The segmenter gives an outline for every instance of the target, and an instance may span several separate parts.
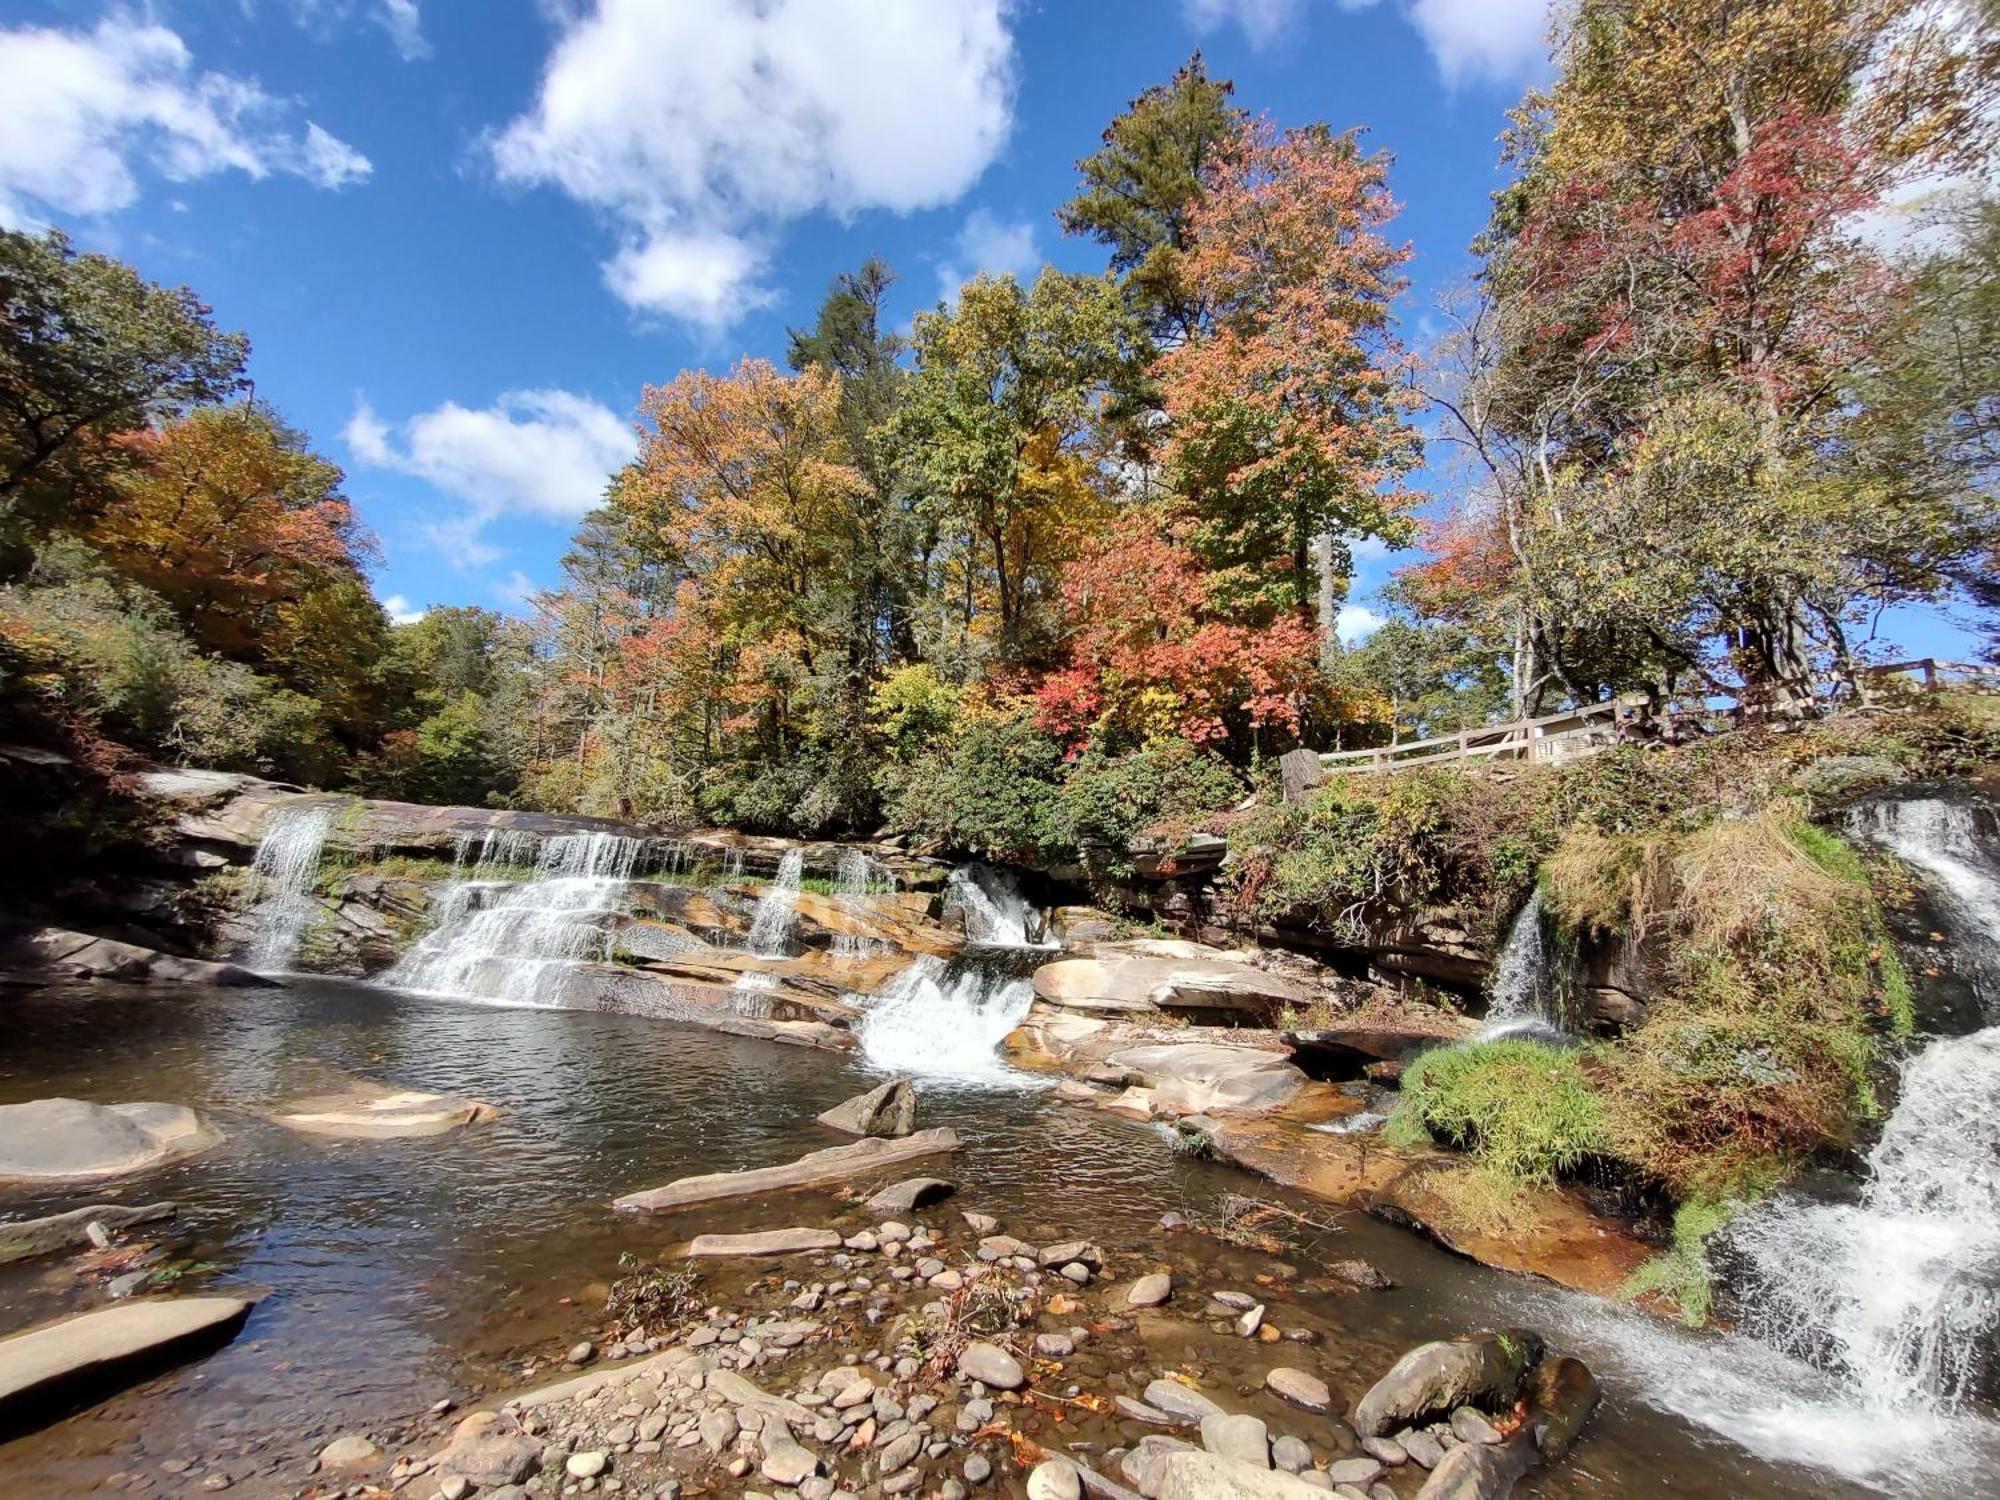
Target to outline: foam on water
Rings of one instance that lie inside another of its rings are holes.
[[[961,913],[968,943],[983,947],[1053,947],[1043,936],[1040,913],[1031,908],[1007,873],[985,866],[972,865],[954,868],[947,879],[945,911]]]
[[[1557,1009],[1555,976],[1550,961],[1546,939],[1542,893],[1538,886],[1515,918],[1495,964],[1486,1019],[1478,1038],[1484,1040],[1518,1037],[1549,1042],[1567,1041]]]
[[[878,996],[857,998],[864,1010],[857,1032],[863,1056],[872,1067],[927,1079],[1016,1088],[1034,1087],[1037,1081],[1001,1062],[996,1051],[1002,1039],[1019,1024],[1034,999],[1029,981],[989,966],[974,964],[950,966],[937,957],[924,955],[902,970]]]
[[[788,955],[795,916],[796,901],[803,875],[803,853],[798,849],[789,849],[782,856],[774,879],[761,895],[755,909],[747,940],[750,953],[764,957],[784,957]]]

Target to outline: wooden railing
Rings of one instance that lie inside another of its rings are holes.
[[[1466,729],[1453,734],[1369,749],[1321,753],[1318,760],[1328,774],[1376,773],[1409,767],[1471,760],[1555,763],[1594,754],[1619,742],[1623,728],[1637,718],[1639,700],[1613,700],[1546,716]],[[1879,701],[1890,679],[1912,677],[1928,693],[1950,686],[1984,692],[2000,692],[2000,666],[1924,658],[1860,668],[1855,675],[1863,704]],[[1749,718],[1744,708],[1711,706],[1692,715],[1699,732],[1722,732],[1742,726]]]

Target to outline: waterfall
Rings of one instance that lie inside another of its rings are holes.
[[[1511,1037],[1557,1041],[1566,1040],[1556,1007],[1555,980],[1546,939],[1542,893],[1538,886],[1515,918],[1494,967],[1487,1017],[1478,1037],[1483,1040]]]
[[[1000,967],[973,962],[948,965],[936,956],[924,955],[902,970],[877,997],[856,997],[864,1009],[858,1032],[863,1057],[870,1065],[886,1071],[932,1079],[1020,1087],[1033,1081],[1002,1063],[995,1052],[1002,1039],[1019,1024],[1034,999],[1029,981]]]
[[[321,909],[311,894],[332,820],[332,808],[323,806],[283,808],[272,815],[253,858],[249,916],[254,931],[245,956],[250,967],[263,972],[287,971],[296,961],[304,938]]]
[[[868,913],[863,903],[879,885],[891,884],[872,858],[859,849],[845,849],[839,861],[834,895],[844,910],[858,921],[867,919]],[[841,932],[834,935],[832,952],[837,959],[860,959],[866,957],[883,945],[865,934]]]
[[[945,910],[961,912],[969,945],[1005,947],[1043,946],[1040,916],[1025,901],[1011,878],[1002,872],[985,866],[963,866],[952,869],[947,881]]]
[[[2000,1024],[1969,1035],[1935,1040],[1905,1063],[1897,1105],[1870,1157],[1858,1202],[1824,1203],[1783,1195],[1742,1215],[1726,1239],[1739,1261],[1743,1329],[1774,1348],[1827,1367],[1869,1409],[1950,1414],[2000,1382]],[[2000,869],[1982,847],[1970,809],[1934,798],[1878,801],[1850,815],[1850,830],[1891,850],[1934,878],[1951,918],[1952,938],[1992,1020],[2000,1003],[1991,981],[2000,969]]]
[[[469,838],[460,840],[453,881],[437,896],[433,925],[386,977],[389,983],[407,988],[528,1005],[551,1003],[563,973],[573,964],[609,957],[608,919],[622,909],[621,897],[645,848],[644,840],[603,833],[566,835],[541,841],[520,833],[488,833],[475,848]],[[532,866],[526,880],[504,878],[516,873],[532,852]]]
[[[751,953],[763,957],[780,958],[788,956],[795,912],[795,904],[803,873],[803,853],[795,848],[786,851],[781,859],[774,879],[761,896],[755,909],[748,937],[748,946]]]

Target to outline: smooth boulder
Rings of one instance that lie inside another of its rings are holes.
[[[1309,1081],[1305,1073],[1280,1053],[1252,1047],[1209,1043],[1161,1043],[1128,1049],[1108,1055],[1107,1064],[1145,1079],[1154,1113],[1181,1115],[1236,1115],[1269,1113],[1290,1102]]]
[[[231,1297],[140,1298],[75,1315],[0,1340],[0,1430],[26,1426],[38,1406],[107,1392],[155,1370],[167,1357],[190,1354],[228,1341],[240,1329],[254,1303]]]
[[[484,1488],[520,1484],[541,1468],[542,1444],[521,1430],[512,1415],[489,1411],[470,1414],[456,1426],[446,1446],[430,1458],[435,1472],[457,1474]]]
[[[1543,1343],[1539,1336],[1523,1329],[1428,1343],[1408,1352],[1363,1396],[1355,1411],[1354,1427],[1361,1436],[1387,1436],[1401,1428],[1467,1404],[1501,1411],[1512,1406],[1528,1371],[1541,1356]]]
[[[1531,1440],[1518,1438],[1500,1445],[1463,1444],[1446,1451],[1419,1491],[1415,1500],[1504,1500],[1535,1461],[1536,1451]]]
[[[1583,1362],[1571,1357],[1550,1357],[1536,1366],[1526,1381],[1527,1426],[1543,1459],[1552,1463],[1563,1457],[1598,1405],[1602,1394],[1595,1376]]]
[[[1289,1473],[1259,1468],[1200,1449],[1169,1454],[1159,1466],[1157,1500],[1325,1500],[1328,1491]]]
[[[955,1192],[955,1184],[947,1180],[933,1177],[916,1177],[901,1181],[881,1190],[868,1199],[863,1206],[865,1212],[878,1217],[890,1217],[911,1213],[917,1209],[940,1201]]]
[[[847,1100],[817,1116],[819,1123],[848,1134],[866,1137],[907,1137],[914,1128],[916,1093],[914,1085],[908,1079],[895,1079]]]
[[[946,1127],[917,1132],[900,1140],[872,1137],[810,1153],[794,1161],[774,1166],[683,1178],[662,1187],[628,1194],[615,1200],[613,1207],[622,1211],[658,1211],[696,1204],[778,1191],[829,1186],[927,1156],[956,1152],[961,1142],[955,1131]]]
[[[0,1180],[67,1180],[108,1177],[136,1172],[207,1149],[221,1140],[221,1134],[186,1107],[153,1101],[106,1105],[66,1098],[53,1098],[0,1107]]]
[[[349,1094],[296,1101],[274,1117],[277,1123],[298,1132],[347,1139],[389,1139],[430,1137],[499,1117],[500,1109],[479,1099],[411,1090],[393,1090],[368,1087]]]

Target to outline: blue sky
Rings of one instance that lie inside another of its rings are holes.
[[[376,591],[401,612],[446,602],[516,608],[529,590],[554,584],[569,531],[630,447],[630,417],[642,389],[694,364],[722,368],[744,353],[781,360],[786,326],[809,322],[831,276],[879,254],[900,272],[891,310],[903,322],[976,270],[1098,269],[1099,247],[1061,238],[1052,214],[1108,119],[1200,47],[1243,105],[1281,121],[1359,125],[1394,156],[1401,231],[1416,250],[1403,332],[1420,343],[1439,291],[1463,274],[1493,186],[1503,112],[1544,68],[1542,0],[491,0],[0,0],[0,223],[55,223],[163,281],[189,283],[253,341],[256,388],[348,470],[348,492],[383,544]],[[1894,631],[1912,649],[1964,655],[1968,642],[1945,621],[1910,615]],[[1361,605],[1390,563],[1371,556],[1358,583]]]

